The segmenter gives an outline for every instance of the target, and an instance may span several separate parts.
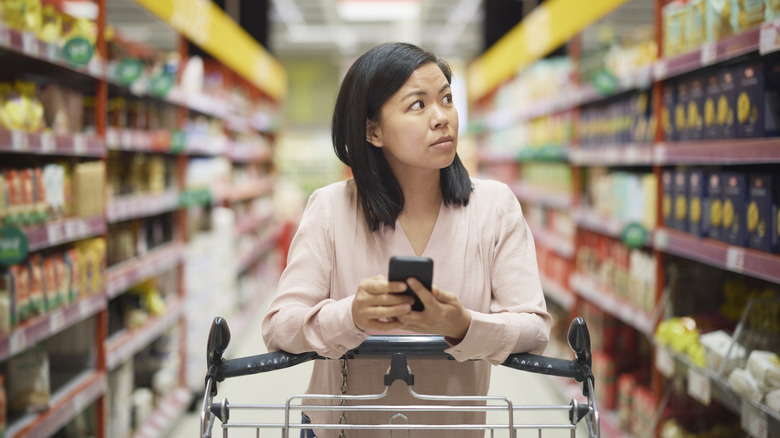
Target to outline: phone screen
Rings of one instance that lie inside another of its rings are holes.
[[[409,256],[395,256],[390,259],[389,273],[388,278],[391,281],[405,281],[410,277],[415,278],[419,281],[429,290],[431,291],[433,270],[433,260],[427,257]],[[415,301],[412,307],[412,311],[422,311],[424,306],[412,289],[407,287],[406,291],[401,293],[414,297]]]

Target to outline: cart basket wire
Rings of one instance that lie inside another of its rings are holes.
[[[491,438],[496,429],[508,430],[510,437],[516,437],[519,429],[536,429],[540,438],[543,430],[568,429],[574,438],[577,426],[584,418],[587,437],[600,438],[599,413],[595,395],[590,339],[587,325],[582,317],[573,318],[569,328],[567,340],[576,358],[567,360],[526,353],[512,354],[500,365],[523,371],[572,379],[580,384],[587,403],[582,403],[573,398],[568,405],[554,406],[514,406],[508,398],[495,396],[455,397],[418,394],[413,390],[414,376],[407,365],[406,356],[440,356],[452,359],[445,351],[449,346],[442,336],[427,335],[373,336],[367,339],[358,347],[347,352],[342,358],[353,359],[364,357],[390,356],[390,366],[384,378],[385,392],[371,395],[298,395],[289,397],[285,405],[240,405],[227,403],[227,399],[215,403],[218,383],[230,378],[284,369],[313,360],[332,360],[311,352],[296,354],[279,351],[227,360],[222,357],[232,337],[225,318],[216,317],[212,323],[207,343],[207,365],[206,386],[200,413],[200,437],[210,438],[216,417],[222,422],[223,436],[227,437],[229,428],[256,429],[259,438],[261,429],[281,429],[283,437],[289,437],[291,429],[379,430],[400,431],[404,437],[410,430],[480,430],[491,431]],[[403,414],[398,413],[391,418],[390,423],[382,425],[329,424],[307,424],[290,422],[290,410],[308,410],[322,410],[356,411],[363,410],[387,411],[412,410],[439,411],[505,411],[509,414],[505,423],[498,425],[494,424],[434,425],[410,424]],[[391,384],[397,380],[402,380],[408,385],[410,393],[418,400],[449,402],[481,402],[485,405],[453,406],[449,405],[391,406],[350,404],[346,406],[345,401],[356,402],[382,399],[386,395]],[[519,410],[568,410],[568,424],[514,424],[514,413]],[[230,423],[230,409],[259,410],[277,409],[284,412],[284,423]],[[328,404],[314,405],[293,404],[294,400],[340,401],[341,405]],[[400,416],[401,422],[394,422]]]

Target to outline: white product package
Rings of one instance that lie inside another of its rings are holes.
[[[748,370],[740,368],[736,368],[730,373],[728,379],[732,388],[741,396],[757,403],[761,402],[763,395],[756,380]]]
[[[756,380],[761,390],[765,393],[772,389],[780,387],[780,357],[773,352],[760,350],[755,350],[748,356],[747,368]]]

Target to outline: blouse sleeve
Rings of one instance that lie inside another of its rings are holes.
[[[292,241],[286,267],[279,281],[277,296],[271,302],[262,324],[263,337],[269,351],[282,350],[292,353],[314,351],[323,356],[334,358],[339,357],[347,351],[360,345],[368,335],[354,325],[351,312],[353,296],[340,300],[332,300],[330,292],[333,250],[331,237],[334,206],[328,196],[316,190],[309,199],[298,229]]]
[[[490,236],[492,248],[491,291],[490,313],[482,313],[471,310],[472,322],[463,340],[447,351],[458,360],[483,359],[495,364],[501,364],[511,353],[530,352],[540,354],[546,349],[553,320],[547,311],[539,274],[533,238],[516,197],[508,186],[501,184],[498,188],[495,216],[485,215],[496,223],[494,236]]]

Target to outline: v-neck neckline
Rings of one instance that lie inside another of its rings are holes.
[[[429,255],[430,242],[433,241],[438,229],[441,227],[442,218],[445,211],[445,207],[442,199],[439,206],[439,210],[433,227],[426,243],[421,253],[417,254],[410,240],[402,226],[401,227],[400,219],[396,218],[396,229],[400,231],[399,235],[403,240],[407,250],[419,257]]]

